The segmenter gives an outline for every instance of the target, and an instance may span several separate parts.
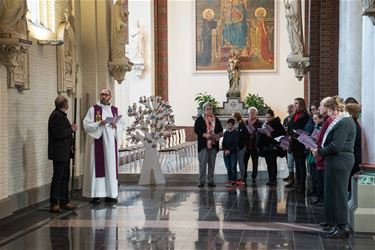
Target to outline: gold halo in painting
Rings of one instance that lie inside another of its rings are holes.
[[[209,8],[208,8],[204,10],[203,13],[203,18],[209,21],[213,19],[215,14],[213,10]]]
[[[263,16],[261,17],[266,17],[267,13],[266,9],[262,7],[260,7],[256,9],[255,11],[255,15],[256,17]]]

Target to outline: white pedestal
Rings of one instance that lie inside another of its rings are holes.
[[[364,184],[360,184],[357,180],[353,178],[352,183],[352,197],[348,204],[349,206],[348,220],[354,232],[358,232],[375,233],[375,185]]]
[[[165,179],[162,173],[161,167],[160,165],[158,152],[157,148],[153,148],[150,143],[145,143],[145,151],[143,164],[138,184],[141,185],[161,185],[165,184]]]

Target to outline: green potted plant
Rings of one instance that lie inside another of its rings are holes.
[[[202,111],[203,105],[208,102],[212,104],[213,106],[213,113],[219,107],[219,103],[214,97],[209,94],[205,93],[198,93],[195,98],[195,102],[197,103],[198,107],[198,113],[201,113]]]
[[[246,108],[252,107],[256,107],[258,110],[259,115],[265,115],[266,112],[269,107],[264,101],[264,98],[260,96],[257,94],[253,94],[249,93],[244,100],[244,101]]]

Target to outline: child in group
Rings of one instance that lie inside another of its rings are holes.
[[[318,206],[322,206],[323,198],[323,185],[324,179],[319,171],[316,167],[316,161],[310,150],[307,157],[307,162],[312,179],[312,190],[310,191],[310,195],[315,195],[318,199],[312,203]],[[318,135],[323,123],[324,119],[322,115],[318,113],[317,113],[313,115],[313,119],[315,126],[313,131],[311,135],[314,139],[316,141]]]
[[[224,162],[227,169],[228,180],[224,186],[229,187],[236,186],[237,174],[237,167],[236,169],[237,161],[237,155],[238,147],[237,149],[238,139],[238,132],[235,128],[235,121],[232,117],[227,120],[227,130],[225,131],[222,143],[222,146],[224,154]]]

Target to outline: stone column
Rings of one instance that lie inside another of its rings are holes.
[[[8,216],[12,214],[12,206],[11,202],[9,198],[8,185],[9,168],[8,159],[9,152],[8,151],[8,118],[8,101],[7,78],[7,72],[4,66],[0,65],[0,113],[2,118],[0,121],[0,133],[2,138],[2,142],[0,145],[0,180],[1,178],[0,187],[0,219]]]
[[[374,127],[375,121],[375,112],[374,114],[375,104],[374,98],[375,92],[375,26],[368,17],[363,17],[362,42],[362,113],[361,117],[362,133],[362,157],[361,172],[353,183],[352,188],[352,198],[349,202],[349,222],[355,232],[366,232],[375,233],[375,204],[374,200],[375,194],[375,133]]]
[[[362,18],[361,14],[363,10],[362,0],[340,0],[340,12],[339,20],[340,24],[339,33],[339,80],[338,84],[339,94],[344,99],[351,96],[361,101],[361,69],[362,61],[361,63],[362,37]]]

